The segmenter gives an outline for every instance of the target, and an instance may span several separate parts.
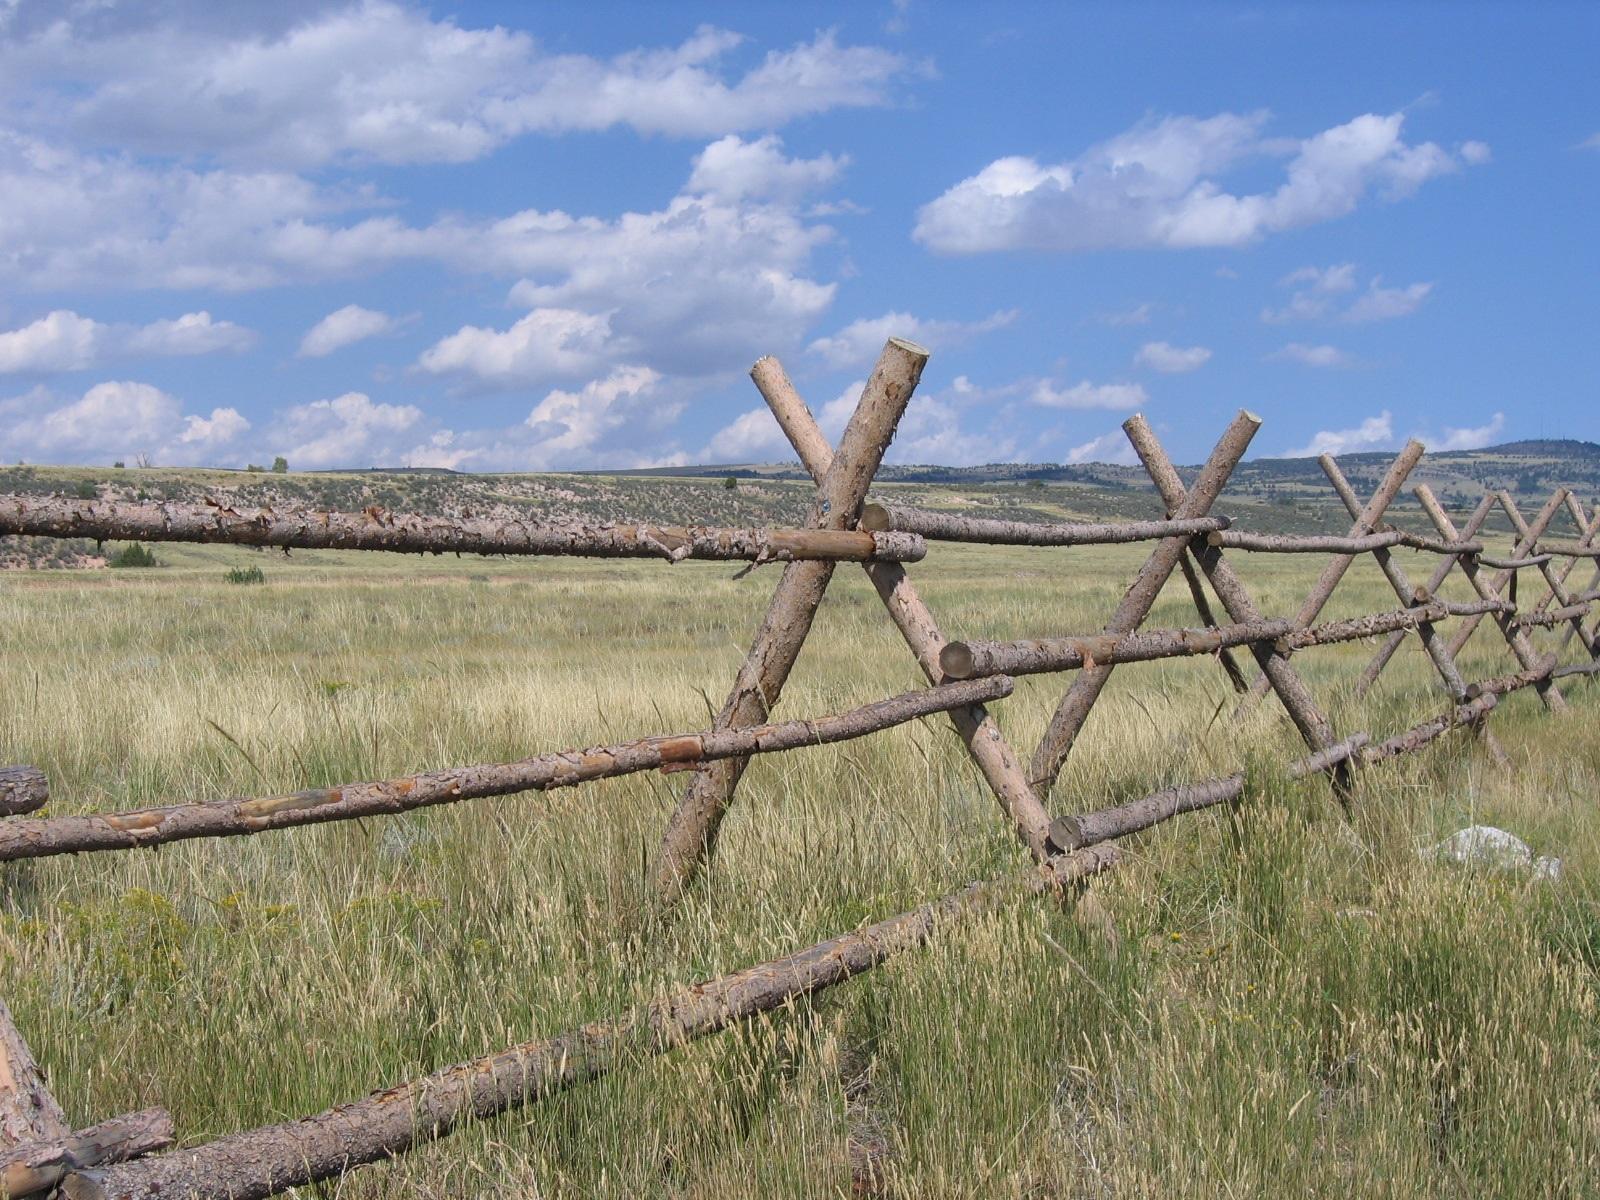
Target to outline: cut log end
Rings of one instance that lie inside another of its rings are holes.
[[[939,661],[941,670],[948,679],[962,680],[971,678],[975,667],[975,657],[969,646],[962,642],[952,642],[947,644],[940,650]]]
[[[1082,843],[1082,834],[1080,824],[1075,816],[1059,816],[1051,821],[1048,834],[1050,842],[1059,852],[1065,853],[1078,849]]]
[[[44,772],[35,767],[19,765],[0,767],[0,816],[27,814],[43,807],[49,800],[48,780]]]
[[[875,503],[864,505],[858,524],[858,528],[871,532],[887,532],[893,530],[893,524],[888,511],[884,506]]]

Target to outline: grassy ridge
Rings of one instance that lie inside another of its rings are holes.
[[[1095,807],[1179,779],[1249,766],[1252,791],[1237,815],[1200,814],[1135,841],[1129,867],[1095,886],[1119,933],[1116,948],[1051,907],[1021,901],[826,997],[350,1178],[339,1196],[938,1196],[1587,1194],[1600,1149],[1593,1104],[1600,1059],[1595,1017],[1600,857],[1592,798],[1600,771],[1594,698],[1573,686],[1574,713],[1554,721],[1526,693],[1507,702],[1493,724],[1518,765],[1501,773],[1463,739],[1364,779],[1354,829],[1339,819],[1321,783],[1288,784],[1269,766],[1298,746],[1269,704],[1237,731],[1216,714],[1231,698],[1217,666],[1204,659],[1119,670],[1066,769],[1052,809]],[[727,824],[716,869],[673,923],[652,921],[644,871],[682,777],[637,777],[566,791],[232,841],[0,867],[0,986],[75,1121],[162,1103],[194,1139],[311,1111],[449,1062],[608,1013],[683,981],[742,966],[1021,864],[981,782],[942,723],[927,720],[864,742],[756,760]],[[703,726],[731,680],[777,576],[770,567],[737,582],[728,566],[387,558],[168,546],[167,569],[0,577],[0,757],[49,770],[61,813],[294,788]],[[1035,552],[938,548],[912,571],[951,636],[1020,636],[1097,629],[1143,555],[1139,547]],[[916,670],[858,570],[840,570],[780,712],[821,713],[918,685]],[[1296,660],[1340,727],[1384,736],[1443,706],[1413,643],[1362,706],[1347,691],[1371,647],[1328,648]],[[1556,885],[1423,866],[1414,848],[1477,820],[1507,826],[1568,868]],[[1240,564],[1264,612],[1291,612],[1320,563],[1263,556]],[[996,711],[1024,754],[1042,731],[1064,680],[1028,679]],[[1328,616],[1393,606],[1375,566],[1358,563]],[[1470,677],[1507,669],[1486,628],[1463,663]],[[1194,623],[1182,586],[1164,593],[1151,624]],[[236,587],[222,572],[255,564],[267,583]]]

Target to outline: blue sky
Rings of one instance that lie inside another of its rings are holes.
[[[415,464],[474,470],[548,470],[792,458],[745,374],[759,354],[777,354],[828,429],[838,431],[886,334],[914,337],[934,353],[890,456],[899,462],[1128,461],[1119,422],[1142,409],[1182,461],[1198,461],[1237,406],[1264,416],[1257,455],[1388,448],[1415,434],[1437,449],[1540,436],[1600,437],[1600,256],[1595,235],[1600,145],[1600,5],[944,5],[920,0],[842,5],[231,3],[0,0],[0,461],[244,465],[284,454],[295,468]]]

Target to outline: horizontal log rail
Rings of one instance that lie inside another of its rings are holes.
[[[526,521],[511,517],[439,517],[369,508],[356,513],[298,509],[238,508],[223,504],[143,503],[0,495],[0,534],[120,541],[231,544],[289,549],[361,550],[427,554],[530,555],[762,562],[821,561],[918,561],[926,555],[925,542],[913,533],[812,529],[732,529],[702,526]]]
[[[875,503],[864,506],[859,527],[876,532],[895,531],[917,534],[929,540],[986,544],[1049,547],[1128,543],[1180,535],[1199,535],[1230,528],[1231,519],[1223,515],[1181,519],[1120,522],[1070,523],[1025,522],[976,517],[890,504]]]
[[[1284,653],[1319,645],[1357,640],[1459,616],[1515,610],[1505,601],[1447,602],[1434,600],[1409,608],[1343,620],[1297,630],[1292,619],[1280,618],[1208,627],[1142,631],[1120,636],[1108,634],[1005,642],[979,641],[949,643],[940,654],[940,665],[948,679],[966,679],[990,675],[1020,675],[1061,672],[1098,664],[1118,664],[1216,653],[1225,648],[1255,644],[1271,644]]]
[[[1580,559],[1600,559],[1600,546],[1587,544],[1580,542],[1558,541],[1539,541],[1535,548],[1535,552],[1542,555]]]
[[[1547,554],[1534,554],[1518,557],[1505,557],[1482,554],[1477,556],[1479,563],[1497,570],[1513,571],[1538,567],[1552,561],[1554,556]]]
[[[1006,697],[1014,686],[1007,676],[943,685],[875,702],[839,715],[699,733],[657,736],[610,746],[555,752],[514,762],[456,768],[267,797],[200,802],[106,814],[21,817],[0,822],[0,862],[86,852],[141,848],[194,839],[240,836],[300,826],[397,813],[473,799],[558,788],[650,770],[687,770],[706,762],[826,744],[863,737],[921,717]]]
[[[1206,534],[1206,541],[1211,546],[1250,552],[1359,554],[1396,546],[1445,555],[1480,554],[1484,548],[1480,542],[1447,542],[1426,538],[1396,529],[1390,529],[1359,536],[1311,535],[1278,535],[1228,529]]]
[[[690,986],[615,1018],[465,1062],[302,1119],[233,1134],[213,1142],[78,1176],[87,1193],[115,1200],[260,1200],[286,1190],[339,1176],[358,1166],[387,1159],[422,1143],[443,1137],[470,1120],[482,1120],[538,1101],[639,1059],[660,1055],[846,981],[924,943],[950,921],[991,908],[1021,889],[1050,895],[1073,891],[1120,860],[1116,847],[1106,846],[1051,858],[1023,878],[977,884],[904,913],[745,970]]]
[[[1585,601],[1543,611],[1529,613],[1515,618],[1513,624],[1522,628],[1539,626],[1548,627],[1565,621],[1588,616],[1591,610],[1590,602]]]

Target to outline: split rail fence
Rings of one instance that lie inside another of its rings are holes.
[[[1182,656],[1214,655],[1238,694],[1240,715],[1271,691],[1307,745],[1291,776],[1323,775],[1346,807],[1355,773],[1462,729],[1503,761],[1488,720],[1503,696],[1530,687],[1551,712],[1566,708],[1559,681],[1600,671],[1596,629],[1584,623],[1600,594],[1600,565],[1582,590],[1567,586],[1579,563],[1600,560],[1600,515],[1560,488],[1528,519],[1506,491],[1484,496],[1459,527],[1425,485],[1414,489],[1434,534],[1421,537],[1383,522],[1424,449],[1409,442],[1364,501],[1328,455],[1320,463],[1351,521],[1344,535],[1307,537],[1248,533],[1212,510],[1261,421],[1240,411],[1187,485],[1141,415],[1123,426],[1168,515],[1160,521],[1045,525],[972,518],[864,501],[928,355],[911,342],[889,340],[837,447],[831,446],[776,359],[760,359],[751,375],[817,487],[802,529],[747,529],[449,519],[368,511],[353,514],[0,496],[0,534],[314,548],[783,562],[783,571],[746,660],[712,729],[269,797],[190,802],[121,813],[43,816],[49,781],[32,767],[0,768],[0,862],[242,835],[576,784],[654,769],[694,771],[663,837],[654,870],[663,902],[672,902],[706,861],[750,757],[867,736],[920,717],[946,713],[1034,865],[1015,877],[982,883],[770,962],[682,989],[620,1016],[453,1066],[311,1116],[177,1149],[171,1116],[152,1109],[74,1131],[0,1002],[0,1196],[261,1198],[398,1154],[460,1126],[538,1100],[646,1055],[658,1054],[842,982],[926,941],[941,923],[1030,890],[1068,901],[1121,858],[1116,840],[1185,812],[1236,801],[1247,789],[1243,772],[1182,784],[1119,806],[1050,817],[1051,793],[1095,703],[1118,665]],[[948,641],[907,573],[932,541],[1045,547],[1151,542],[1148,556],[1100,633],[1022,641]],[[862,565],[930,686],[835,715],[773,723],[771,717],[838,562]],[[1362,731],[1340,735],[1294,665],[1297,653],[1330,643],[1385,638],[1357,686],[1365,695],[1408,635],[1418,636],[1448,703],[1435,715],[1381,742]],[[1224,552],[1329,554],[1325,568],[1292,616],[1264,616]],[[1042,741],[1025,765],[988,708],[1011,693],[1016,674],[1072,673]],[[1316,623],[1343,576],[1359,555],[1372,555],[1396,596],[1393,610]],[[1516,666],[1507,675],[1467,682],[1456,657],[1488,616]],[[1193,628],[1140,628],[1173,573],[1181,573],[1202,624]],[[1493,556],[1479,536],[1497,506],[1516,530],[1509,554]],[[1438,558],[1425,583],[1414,585],[1395,553],[1402,549]],[[1538,572],[1544,595],[1530,606],[1515,599],[1518,573]],[[1457,569],[1477,599],[1451,603],[1437,594]],[[1545,536],[1564,511],[1577,533],[1572,541]],[[1584,654],[1567,664],[1559,656],[1575,638]],[[1554,650],[1534,645],[1562,629]],[[1227,617],[1217,620],[1204,581]]]

